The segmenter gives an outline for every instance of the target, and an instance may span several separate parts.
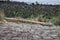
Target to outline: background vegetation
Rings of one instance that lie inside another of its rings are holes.
[[[59,24],[60,26],[60,20],[59,22],[60,18],[60,5],[51,5],[43,4],[39,4],[37,1],[35,5],[34,3],[28,4],[24,2],[9,2],[11,1],[7,2],[1,1],[0,4],[0,8],[3,8],[4,10],[5,16],[8,17],[21,17],[27,19],[31,19],[39,21],[45,21],[43,22],[50,21],[51,21],[55,24]]]

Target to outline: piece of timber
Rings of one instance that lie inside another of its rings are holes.
[[[19,22],[31,24],[37,24],[49,26],[51,26],[53,25],[47,22],[42,22],[36,21],[26,20],[22,19],[12,18],[5,18],[6,21],[11,22]]]

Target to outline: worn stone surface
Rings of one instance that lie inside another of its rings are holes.
[[[44,26],[37,24],[29,24],[19,23],[21,24],[11,23],[12,22],[4,24],[2,25],[1,23],[0,28],[0,40],[60,40],[60,26]]]

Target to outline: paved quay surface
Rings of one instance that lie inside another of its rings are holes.
[[[45,26],[37,24],[33,24],[19,23],[20,24],[10,22],[5,24],[0,24],[0,40],[60,40],[60,26]]]

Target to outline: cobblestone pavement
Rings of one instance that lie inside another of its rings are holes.
[[[0,24],[0,40],[60,40],[60,26],[45,26],[37,24],[29,24],[21,23],[19,24],[13,23],[9,22],[11,23],[3,24],[4,25]]]

